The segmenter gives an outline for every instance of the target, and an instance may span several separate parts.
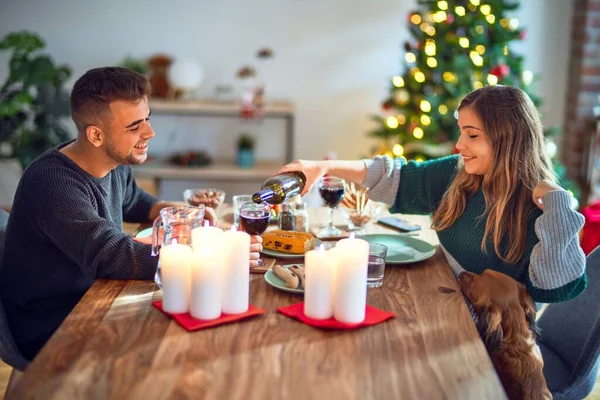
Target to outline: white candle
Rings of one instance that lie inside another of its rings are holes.
[[[327,319],[333,317],[334,285],[337,258],[336,258],[334,250],[326,251],[323,244],[321,245],[318,250],[312,250],[306,253],[305,258],[305,279],[304,302],[304,312],[307,317],[314,319]]]
[[[249,267],[250,245],[250,235],[244,232],[236,231],[232,229],[223,233],[224,237],[225,251],[225,260],[223,264],[222,308],[222,313],[233,314],[239,314],[247,311],[249,307]]]
[[[218,318],[221,314],[221,305],[222,267],[224,255],[219,247],[211,248],[203,247],[193,253],[191,271],[191,281],[190,314],[195,318],[203,320],[210,320]]]
[[[364,321],[366,308],[368,264],[369,254],[369,243],[361,239],[355,239],[353,235],[348,239],[342,239],[336,245],[337,259],[337,263],[334,296],[334,318],[339,321],[345,323],[359,323]]]
[[[222,244],[223,240],[222,236],[223,232],[221,228],[209,226],[208,221],[205,221],[204,226],[192,229],[192,245],[194,252],[204,247],[213,248]]]
[[[170,313],[183,313],[188,312],[189,308],[190,278],[190,266],[192,253],[192,249],[188,245],[178,244],[172,244],[161,247],[159,256],[161,267],[163,298],[163,311]]]

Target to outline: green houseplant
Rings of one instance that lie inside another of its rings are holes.
[[[245,168],[249,168],[253,167],[255,162],[254,151],[254,145],[255,141],[253,137],[247,133],[243,133],[238,137],[237,144],[238,148],[237,159],[237,163],[240,167]]]
[[[50,56],[39,51],[45,47],[45,43],[37,34],[26,31],[10,33],[0,40],[0,51],[6,51],[10,53],[8,77],[0,88],[0,158],[17,158],[24,168],[36,157],[46,150],[70,138],[70,134],[60,119],[70,114],[69,95],[63,86],[72,73],[67,65],[56,65]]]

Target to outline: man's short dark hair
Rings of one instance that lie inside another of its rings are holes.
[[[89,70],[76,81],[71,93],[71,112],[72,118],[79,133],[84,132],[89,125],[95,125],[110,112],[110,103],[114,101],[126,101],[137,102],[148,96],[151,91],[149,82],[144,76],[130,69],[121,67],[104,67]]]

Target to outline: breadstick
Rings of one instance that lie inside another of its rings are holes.
[[[300,281],[300,288],[304,289],[305,287],[305,271],[304,267],[296,266],[298,265],[293,265],[288,269],[294,272],[298,277]]]
[[[286,287],[293,289],[297,289],[299,285],[299,280],[298,276],[288,269],[284,268],[280,265],[274,265],[272,269],[276,276],[277,276],[286,282]]]

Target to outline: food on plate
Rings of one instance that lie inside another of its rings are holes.
[[[286,287],[293,289],[304,289],[305,283],[305,268],[301,265],[291,265],[290,267],[286,268],[280,265],[274,265],[272,269],[275,275],[286,282]]]
[[[293,231],[274,230],[274,231],[267,232],[262,235],[263,243],[263,248],[286,253],[299,254],[303,254],[314,247],[314,237],[310,233]]]

